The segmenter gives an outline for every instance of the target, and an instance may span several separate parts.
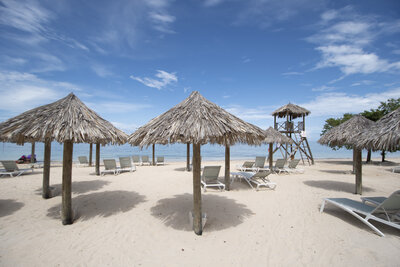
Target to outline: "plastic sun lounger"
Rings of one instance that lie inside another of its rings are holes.
[[[254,172],[265,171],[269,171],[269,168],[265,168],[265,163],[266,157],[264,156],[257,156],[254,164],[253,169]]]
[[[164,165],[164,157],[162,156],[157,156],[156,161],[156,165]]]
[[[133,155],[132,158],[133,164],[138,165],[140,164],[140,156],[136,155]]]
[[[345,198],[324,198],[319,212],[323,212],[326,203],[332,204],[342,209],[351,214],[360,220],[382,237],[384,234],[368,221],[370,220],[374,220],[387,225],[391,226],[395,228],[400,229],[400,221],[399,217],[400,207],[400,190],[393,193],[386,199],[382,202],[376,206],[372,206],[364,204],[364,203]],[[366,216],[364,217],[360,216],[359,214]]]
[[[253,184],[252,183],[256,185],[256,190],[257,192],[259,188],[263,186],[271,189],[275,189],[277,185],[276,183],[270,181],[268,177],[267,176],[273,172],[269,171],[261,171],[259,172],[231,172],[231,175],[244,179],[253,190],[254,188]]]
[[[101,175],[104,176],[106,172],[107,173],[113,173],[115,175],[119,174],[119,169],[117,168],[115,159],[105,159],[103,160],[104,164],[105,170],[101,171]]]
[[[300,159],[294,159],[289,162],[288,167],[285,167],[283,168],[286,172],[291,173],[302,173],[305,171],[302,169],[298,169],[297,167],[300,161]]]
[[[119,157],[120,165],[119,172],[126,171],[132,172],[136,170],[136,166],[135,165],[131,163],[131,158],[129,157]]]
[[[284,167],[285,163],[286,163],[285,159],[277,159],[275,165],[272,170],[275,173],[281,174],[279,173],[284,172],[288,173],[288,172]]]
[[[225,189],[225,184],[221,183],[218,179],[219,174],[221,166],[205,166],[203,170],[202,176],[201,179],[201,184],[203,185],[204,191],[205,193],[207,188],[208,187],[218,187],[221,191]]]
[[[149,160],[149,156],[144,155],[140,158],[143,159],[141,161],[141,165],[146,164],[152,165],[151,164]]]
[[[88,160],[86,156],[78,156],[79,166],[89,166],[89,164]]]
[[[252,161],[245,161],[241,166],[237,166],[237,169],[243,172],[248,171],[252,171],[253,169],[254,163],[256,162]]]
[[[11,177],[15,177],[19,176],[24,173],[28,171],[32,171],[33,173],[33,168],[19,169],[15,161],[11,160],[4,160],[6,161],[1,161],[2,164],[5,169],[1,170],[0,172],[0,176],[7,175],[8,175]]]

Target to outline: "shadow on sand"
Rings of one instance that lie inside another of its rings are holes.
[[[121,212],[126,212],[132,209],[140,203],[145,202],[145,196],[139,194],[135,192],[117,190],[119,191],[112,191],[98,192],[85,195],[80,195],[72,199],[72,203],[74,212],[74,220],[87,220],[97,216],[104,217],[108,217]],[[47,216],[51,217],[51,218],[60,220],[61,218],[60,214],[61,204],[48,208]]]
[[[179,168],[175,168],[174,171],[186,172],[186,167],[181,167]]]
[[[23,207],[24,205],[24,204],[15,200],[11,199],[0,199],[0,217],[2,217],[7,216],[12,214]]]
[[[345,221],[342,223],[347,223],[371,233],[372,234],[376,234],[374,235],[379,236],[370,228],[366,225],[360,220],[343,210],[333,206],[328,203],[326,203],[323,213],[330,214],[328,215],[336,217],[339,219]],[[370,222],[386,235],[388,234],[398,236],[398,230],[394,228],[384,224],[378,222],[373,220],[369,220],[369,223]]]
[[[109,184],[111,183],[109,181],[99,180],[93,180],[91,181],[86,181],[72,182],[72,193],[77,194],[81,194],[86,193],[92,191],[96,191]],[[49,187],[51,187],[52,197],[59,196],[61,195],[62,185],[60,184],[56,184]],[[41,195],[42,193],[42,189],[41,187],[34,191],[37,195]]]
[[[317,180],[310,180],[302,182],[306,185],[314,187],[320,188],[331,191],[335,191],[353,193],[355,192],[355,183],[344,182],[340,181],[324,180],[315,181]],[[376,190],[374,189],[369,187],[363,186],[362,188],[363,192],[373,192]]]
[[[327,173],[336,174],[353,174],[354,176],[354,173],[352,173],[352,170],[320,170],[318,171]]]
[[[203,212],[207,214],[207,221],[205,227],[206,231],[216,231],[236,226],[242,223],[247,218],[255,214],[243,204],[237,203],[234,199],[230,199],[226,197],[209,194],[205,194],[203,197],[203,204],[202,208]],[[162,199],[157,202],[157,205],[151,208],[151,212],[153,216],[161,220],[164,224],[177,230],[192,231],[192,227],[189,223],[189,213],[193,208],[193,196],[190,194],[183,194],[181,195],[176,195],[171,198]]]

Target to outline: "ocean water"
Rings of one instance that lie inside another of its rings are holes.
[[[113,146],[111,145],[101,146],[101,159],[110,158],[119,159],[117,157],[137,155],[148,155],[150,158],[152,154],[152,147],[142,149],[125,144],[120,146],[117,145]],[[231,146],[231,159],[253,159],[257,156],[267,156],[268,152],[267,145],[259,146],[250,146],[242,144]],[[173,144],[169,145],[156,145],[155,152],[156,156],[164,156],[166,161],[186,161],[186,144]],[[352,150],[347,150],[343,148],[335,151],[328,147],[320,145],[316,142],[310,141],[310,146],[314,159],[329,158],[352,158]],[[31,154],[31,144],[28,143],[22,146],[10,143],[0,143],[0,160],[16,160],[22,156]],[[217,160],[223,160],[225,155],[225,146],[207,144],[201,147],[202,160],[208,161]],[[76,162],[78,156],[88,156],[89,152],[89,144],[74,144],[73,151],[73,158]],[[51,161],[62,161],[63,145],[58,143],[52,142]],[[35,152],[38,161],[43,161],[44,143],[36,143]],[[386,158],[395,157],[400,157],[400,152],[386,153]],[[283,158],[282,154],[279,150],[274,154],[274,158]],[[381,157],[380,152],[373,152],[371,157],[376,158]],[[93,161],[95,157],[95,145],[93,145]],[[363,157],[366,157],[366,151],[363,151]],[[295,158],[299,158],[298,152]]]

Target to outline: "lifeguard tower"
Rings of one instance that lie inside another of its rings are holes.
[[[274,150],[275,153],[279,148],[286,160],[288,157],[293,158],[298,151],[301,159],[305,164],[305,159],[310,165],[315,163],[312,154],[309,144],[307,140],[305,128],[305,117],[311,113],[310,111],[297,105],[290,103],[286,105],[279,108],[272,113],[274,117],[274,127],[275,129],[293,140],[293,144],[284,144]],[[277,122],[277,119],[286,118],[286,121]],[[294,121],[299,118],[301,120]]]

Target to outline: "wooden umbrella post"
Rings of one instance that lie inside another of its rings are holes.
[[[362,194],[362,153],[361,149],[357,148],[354,148],[355,152],[355,165],[356,189],[356,194]]]
[[[186,171],[190,171],[190,143],[187,143],[187,158],[186,167]]]
[[[34,157],[35,153],[35,142],[32,142],[31,153],[31,163],[34,163],[35,161],[35,155]]]
[[[225,188],[228,192],[230,189],[230,147],[231,146],[227,145],[225,147]]]
[[[153,144],[152,147],[152,164],[153,166],[156,165],[155,162],[155,144]]]
[[[45,140],[44,153],[44,158],[43,175],[42,194],[42,198],[47,199],[51,197],[51,195],[49,186],[50,180],[50,173],[51,153],[51,142],[50,138]]]
[[[193,199],[194,203],[193,212],[193,229],[196,235],[202,235],[202,213],[201,192],[201,161],[200,154],[201,156],[200,148],[200,144],[197,144],[193,143]]]
[[[269,143],[269,159],[268,157],[269,163],[269,169],[272,170],[273,166],[273,143]]]
[[[63,163],[62,186],[62,210],[61,217],[63,225],[68,225],[73,223],[72,205],[71,194],[72,167],[73,144],[72,141],[65,141],[63,151]]]
[[[95,171],[97,176],[101,175],[100,174],[100,143],[96,143],[96,156]]]
[[[90,149],[89,154],[89,165],[91,168],[92,164],[92,159],[93,149],[93,145],[94,144],[90,143],[90,147],[89,151]]]

